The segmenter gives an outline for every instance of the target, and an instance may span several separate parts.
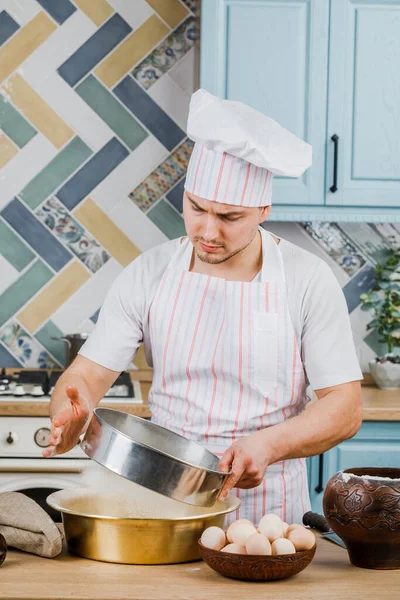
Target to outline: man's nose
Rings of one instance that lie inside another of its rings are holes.
[[[206,222],[203,236],[205,241],[206,241],[210,242],[218,239],[219,234],[218,223],[216,218],[212,216],[208,215],[207,214],[207,218]]]

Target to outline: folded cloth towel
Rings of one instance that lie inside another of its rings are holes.
[[[8,546],[45,557],[50,558],[57,556],[61,552],[63,537],[59,529],[47,513],[32,499],[19,492],[5,492],[0,494],[0,532],[5,538]]]

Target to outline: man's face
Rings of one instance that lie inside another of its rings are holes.
[[[253,240],[257,232],[259,224],[266,219],[270,211],[270,206],[259,208],[240,207],[206,200],[184,191],[183,212],[186,230],[198,257],[202,261],[209,264],[219,264],[228,260],[246,248]]]

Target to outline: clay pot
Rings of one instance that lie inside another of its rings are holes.
[[[372,569],[400,569],[400,468],[373,468],[366,467],[348,469],[336,473],[329,481],[325,490],[323,501],[323,508],[326,519],[334,532],[343,539],[346,545],[351,563],[355,566]]]

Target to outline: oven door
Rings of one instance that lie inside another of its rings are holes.
[[[52,492],[67,488],[80,487],[85,485],[84,471],[92,466],[91,461],[86,459],[51,459],[37,458],[0,458],[0,492],[19,492],[28,496],[37,502],[51,517],[55,522],[61,522],[61,514],[47,505],[46,499]]]

